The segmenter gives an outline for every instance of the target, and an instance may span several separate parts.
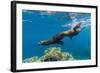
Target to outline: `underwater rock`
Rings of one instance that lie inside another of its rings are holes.
[[[38,56],[33,56],[35,57],[28,58],[24,60],[23,59],[23,63],[29,63],[36,62],[40,62],[40,60]]]
[[[46,50],[45,51],[43,58],[42,56],[42,61],[61,61],[70,60],[74,60],[73,56],[67,52],[63,52],[62,53],[61,48],[57,47],[54,47],[50,48]]]
[[[28,58],[24,60],[23,59],[23,63],[28,63],[37,62],[41,62],[54,61],[61,61],[74,60],[74,58],[70,53],[66,52],[62,52],[61,48],[59,47],[50,47],[52,48],[48,48],[48,49],[44,51],[44,55],[39,58],[38,56],[33,56],[32,58]]]

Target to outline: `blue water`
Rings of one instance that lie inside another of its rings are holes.
[[[90,20],[91,18],[91,14],[89,13],[67,12],[59,12],[45,11],[41,11],[27,10],[23,10],[22,13],[22,47],[23,51],[22,52],[23,56],[22,58],[24,59],[29,58],[35,56],[39,56],[39,57],[43,55],[44,51],[45,50],[50,47],[61,47],[63,52],[64,51],[71,53],[74,57],[74,58],[79,60],[82,59],[90,59],[91,57],[91,35],[90,37],[91,33],[90,34],[91,30],[91,26],[90,24],[91,24]],[[73,37],[72,41],[69,37],[66,37],[63,39],[64,43],[64,45],[53,44],[51,45],[46,46],[42,45],[38,45],[38,42],[44,40],[50,39],[51,38],[58,33],[63,31],[71,29],[72,25],[73,27],[74,22],[78,22],[76,21],[82,21],[83,23],[83,27],[85,27],[79,34],[74,37]],[[68,24],[69,26],[66,25]]]

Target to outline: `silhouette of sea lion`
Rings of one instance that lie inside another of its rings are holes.
[[[71,39],[78,34],[81,30],[80,26],[81,24],[81,22],[77,22],[75,27],[72,29],[61,32],[58,34],[52,37],[51,39],[47,40],[40,41],[38,44],[43,45],[48,45],[57,43],[58,44],[63,45],[64,44],[62,40],[63,38],[67,36],[68,37]]]

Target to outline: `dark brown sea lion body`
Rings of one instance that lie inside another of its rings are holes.
[[[81,31],[80,27],[81,23],[79,23],[72,29],[61,32],[58,34],[52,37],[51,39],[47,40],[40,41],[38,44],[42,45],[46,45],[55,44],[55,43],[63,45],[63,43],[62,39],[65,37],[69,37],[71,39],[75,36]]]

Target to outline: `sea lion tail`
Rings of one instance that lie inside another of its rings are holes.
[[[42,45],[45,44],[46,40],[42,40],[44,41],[40,41],[39,40],[38,45]]]

